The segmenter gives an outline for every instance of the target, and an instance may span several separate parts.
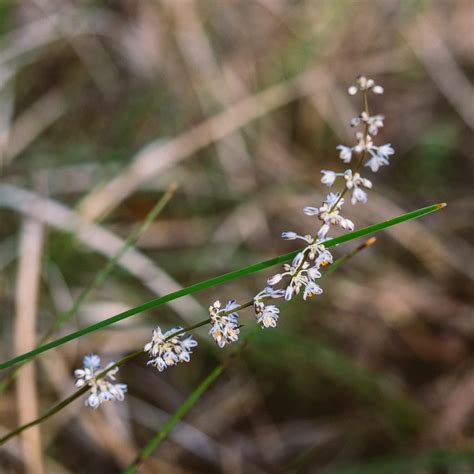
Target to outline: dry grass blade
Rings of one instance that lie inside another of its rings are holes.
[[[19,252],[19,264],[16,293],[16,312],[14,336],[15,352],[20,353],[32,349],[36,344],[36,325],[38,294],[38,289],[41,272],[41,263],[44,227],[40,222],[27,218],[23,223]],[[38,417],[38,396],[36,386],[36,368],[34,364],[29,364],[17,379],[16,390],[20,425]],[[30,473],[40,474],[44,471],[40,431],[39,427],[35,427],[21,435],[23,455],[26,471]]]

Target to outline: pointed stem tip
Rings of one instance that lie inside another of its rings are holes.
[[[370,238],[365,242],[365,246],[368,246],[366,247],[373,245],[377,240],[377,238],[376,237],[372,237]]]
[[[444,202],[442,203],[437,204],[438,209],[441,209],[447,206],[447,203]]]
[[[175,193],[178,187],[178,186],[177,182],[174,182],[170,184],[167,191],[170,193]]]

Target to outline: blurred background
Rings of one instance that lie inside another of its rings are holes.
[[[469,463],[453,457],[435,467],[441,451],[474,450],[474,353],[472,211],[474,100],[474,5],[472,1],[260,0],[239,1],[199,0],[121,1],[3,0],[0,4],[0,353],[2,361],[30,349],[92,280],[116,248],[144,218],[172,182],[179,186],[171,202],[107,279],[57,335],[69,333],[175,289],[295,249],[279,237],[281,231],[314,232],[314,221],[300,212],[305,205],[319,205],[328,189],[320,183],[320,169],[344,170],[335,146],[354,143],[349,120],[361,110],[360,96],[349,97],[345,91],[361,72],[385,86],[385,95],[371,98],[370,111],[386,115],[386,126],[376,138],[378,144],[391,143],[397,151],[390,164],[371,177],[375,186],[365,206],[346,205],[346,214],[360,228],[430,204],[447,201],[446,210],[377,234],[378,242],[322,282],[325,294],[308,302],[296,301],[283,307],[278,329],[261,331],[174,430],[143,467],[142,472],[187,473],[314,473],[358,465],[366,473],[371,462],[388,459],[387,467],[369,472],[399,472],[405,459],[418,460],[405,473],[471,473]],[[118,378],[130,387],[125,403],[106,403],[93,412],[79,400],[54,417],[0,448],[0,472],[118,473],[211,370],[233,349],[218,350],[204,329],[194,332],[199,342],[191,362],[162,373],[146,368],[146,357],[127,363]],[[216,299],[249,301],[274,272],[270,269],[156,308],[39,356],[0,398],[0,435],[37,416],[74,391],[72,371],[81,366],[84,353],[97,351],[106,362],[136,350],[149,340],[153,326],[187,325],[207,317],[207,306]],[[243,334],[252,331],[254,318],[251,311],[242,312]],[[337,257],[354,248],[356,241],[334,250]]]

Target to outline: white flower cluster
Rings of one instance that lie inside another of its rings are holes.
[[[350,220],[341,216],[340,211],[344,203],[344,200],[340,193],[328,193],[321,207],[317,208],[308,206],[303,209],[304,213],[309,216],[316,216],[323,222],[316,237],[321,241],[325,239],[330,229],[331,225],[337,225],[346,230],[352,231],[354,228],[354,223]],[[310,241],[307,241],[311,243],[314,239]]]
[[[323,290],[316,282],[321,276],[319,269],[323,266],[332,262],[332,256],[328,250],[320,243],[314,240],[295,256],[291,264],[284,264],[284,272],[276,274],[268,280],[268,285],[274,285],[280,283],[284,277],[290,276],[290,280],[284,291],[284,296],[286,300],[290,300],[296,293],[297,296],[303,288],[303,299],[321,294]]]
[[[85,405],[95,409],[102,403],[106,401],[124,400],[124,395],[127,390],[127,384],[113,383],[106,379],[115,380],[115,375],[119,369],[118,367],[111,368],[104,377],[98,379],[97,375],[115,364],[111,362],[103,369],[100,368],[100,357],[95,354],[88,354],[83,359],[83,368],[75,370],[74,374],[77,379],[75,383],[76,387],[84,387],[86,384],[90,386],[90,393],[85,401]]]
[[[376,94],[383,94],[384,90],[380,85],[375,84],[374,80],[369,79],[362,75],[359,75],[356,80],[356,84],[349,87],[348,91],[349,95],[355,95],[359,91],[363,91],[372,90]]]
[[[386,144],[378,146],[374,145],[372,136],[376,136],[379,130],[384,126],[384,115],[370,115],[367,109],[367,101],[364,100],[366,109],[359,116],[352,119],[351,124],[353,126],[364,125],[364,132],[356,132],[357,145],[351,147],[340,145],[337,148],[340,152],[339,156],[344,163],[350,163],[354,154],[362,155],[362,160],[366,155],[370,157],[366,162],[365,166],[369,167],[373,172],[377,172],[380,167],[388,165],[390,156],[394,154],[394,149],[390,144]],[[380,86],[375,84],[373,80],[360,75],[357,80],[357,84],[349,87],[349,94],[353,95],[360,91],[366,95],[369,90],[377,94],[382,94],[384,89]],[[323,175],[322,182],[330,186],[334,183],[336,176],[341,176],[341,174]],[[353,196],[352,203],[359,201]],[[366,202],[362,199],[361,202]]]
[[[291,264],[285,264],[282,272],[275,275],[268,280],[268,284],[272,286],[281,283],[285,277],[290,279],[285,285],[285,289],[272,291],[284,292],[285,299],[289,300],[302,291],[304,299],[321,294],[323,290],[316,282],[321,276],[320,267],[333,262],[332,254],[324,247],[324,243],[332,226],[338,226],[345,230],[353,231],[355,223],[339,214],[344,204],[344,195],[350,192],[352,204],[367,202],[367,190],[372,188],[372,181],[360,175],[359,168],[364,164],[375,172],[382,166],[389,164],[389,157],[395,153],[390,144],[378,146],[374,145],[373,138],[384,125],[384,115],[370,115],[368,109],[368,92],[371,91],[376,94],[382,94],[384,89],[371,79],[361,76],[357,78],[357,83],[349,88],[349,94],[354,95],[358,92],[363,92],[364,111],[350,122],[352,126],[363,125],[365,131],[356,133],[356,144],[352,147],[340,145],[336,148],[340,151],[340,157],[344,163],[350,163],[355,155],[358,159],[354,168],[338,173],[331,170],[323,170],[321,182],[329,187],[333,186],[338,178],[343,178],[344,186],[343,191],[328,194],[320,207],[304,207],[304,214],[311,216],[315,216],[322,222],[316,236],[309,235],[300,235],[295,232],[287,231],[282,233],[282,237],[287,240],[301,239],[306,243],[306,247],[296,255]],[[265,306],[259,295],[253,300],[258,322],[265,327],[275,327],[278,318],[279,312],[275,305]],[[368,160],[364,163],[366,156]]]
[[[163,333],[158,325],[153,329],[152,340],[144,346],[144,351],[148,353],[151,358],[147,364],[157,368],[160,372],[169,367],[185,362],[189,362],[193,347],[197,346],[197,342],[192,337],[185,334],[182,327],[178,326],[171,329]]]
[[[217,300],[209,307],[209,311],[211,322],[211,328],[209,333],[213,338],[219,347],[222,348],[228,343],[237,341],[240,332],[238,320],[238,313],[233,311],[241,306],[234,300],[229,301],[224,308],[221,308],[221,303]]]
[[[253,300],[257,323],[262,325],[263,328],[276,327],[280,311],[277,306],[272,304],[268,305],[264,304],[268,300],[284,297],[285,293],[284,289],[273,289],[270,285],[255,296]]]

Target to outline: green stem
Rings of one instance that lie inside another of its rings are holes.
[[[199,291],[251,274],[292,259],[302,249],[299,249],[277,257],[251,265],[242,269],[237,270],[194,284],[143,304],[72,333],[25,353],[8,360],[0,364],[0,369],[4,369],[51,349],[78,338],[84,335],[106,327],[120,321],[168,302]],[[420,217],[445,207],[444,203],[419,209],[380,223],[330,239],[324,242],[325,247],[329,248],[381,230],[406,221]]]
[[[42,416],[33,421],[23,425],[12,431],[6,435],[0,438],[0,445],[1,445],[13,437],[19,434],[23,431],[44,421],[52,416],[64,408],[78,398],[88,390],[90,386],[84,386],[69,397],[65,399],[56,405],[46,413]]]

